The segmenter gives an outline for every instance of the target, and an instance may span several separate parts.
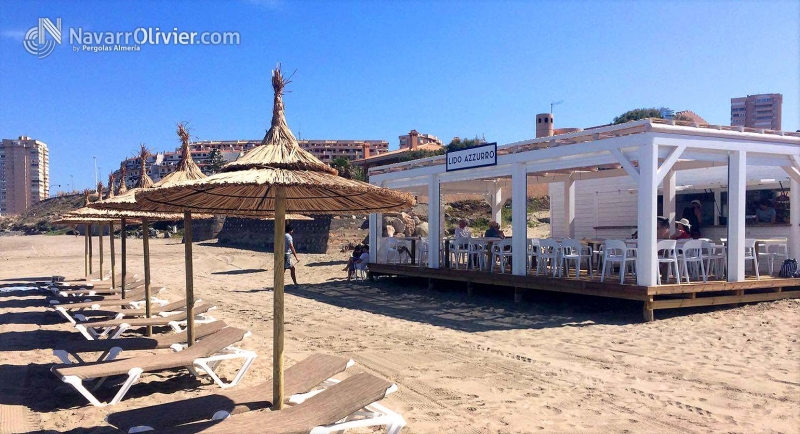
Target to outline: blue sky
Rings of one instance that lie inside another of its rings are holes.
[[[607,123],[630,108],[666,106],[676,110],[691,109],[712,123],[730,124],[730,98],[759,93],[783,93],[783,130],[800,130],[800,1],[677,1],[665,2],[513,1],[417,2],[240,0],[223,2],[23,1],[0,0],[0,138],[28,135],[49,145],[52,192],[67,189],[72,174],[76,189],[94,184],[94,155],[103,178],[142,143],[159,152],[177,147],[176,122],[187,121],[196,140],[261,139],[270,121],[272,105],[269,73],[278,61],[288,73],[296,71],[285,98],[287,120],[295,134],[307,139],[385,139],[396,149],[399,136],[413,129],[443,138],[483,136],[500,144],[535,137],[535,114],[549,111],[551,101],[564,101],[554,109],[556,127],[585,127]],[[70,27],[89,32],[126,32],[140,27],[158,27],[162,30],[240,32],[240,44],[224,46],[144,45],[139,52],[74,52],[68,37]],[[63,43],[43,60],[25,51],[21,39],[40,17],[62,18]]]

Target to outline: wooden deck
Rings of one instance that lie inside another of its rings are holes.
[[[711,281],[686,284],[668,284],[657,286],[642,286],[632,283],[618,284],[618,277],[601,283],[598,277],[591,279],[586,275],[576,278],[557,278],[531,275],[521,276],[480,271],[448,268],[436,269],[415,266],[369,263],[370,276],[390,275],[428,278],[431,286],[435,280],[466,282],[467,292],[471,293],[473,283],[511,287],[515,288],[515,301],[520,301],[524,290],[529,289],[642,301],[644,320],[649,321],[654,320],[654,310],[767,301],[789,298],[800,298],[800,279],[788,279],[763,276],[758,281],[754,278],[741,282]]]

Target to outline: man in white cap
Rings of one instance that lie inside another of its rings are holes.
[[[684,208],[682,215],[681,214],[682,219],[686,219],[690,225],[691,229],[687,226],[686,228],[690,233],[691,238],[700,238],[701,236],[700,228],[702,223],[702,203],[697,199],[693,199],[691,203],[690,207]]]

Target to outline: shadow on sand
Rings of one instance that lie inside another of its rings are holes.
[[[392,317],[470,332],[478,332],[495,330],[536,329],[555,327],[584,327],[598,324],[617,325],[642,323],[642,302],[629,300],[533,290],[525,290],[521,302],[515,304],[513,288],[474,284],[472,297],[467,295],[466,283],[440,281],[432,291],[427,290],[427,279],[400,277],[385,277],[372,281],[329,281],[325,283],[302,285],[298,288],[286,285],[287,293],[341,307],[366,311]],[[705,307],[659,310],[657,319],[661,319],[732,308],[734,306],[709,306]]]
[[[85,407],[90,405],[84,397],[68,384],[62,382],[57,376],[50,372],[51,367],[56,364],[33,364],[25,366],[11,365],[0,366],[0,379],[17,379],[24,378],[24,387],[30,391],[24,400],[24,405],[34,412],[52,412],[69,409]],[[150,396],[156,393],[163,394],[168,394],[195,389],[205,384],[185,370],[143,374],[141,381],[133,385],[124,398],[126,400]],[[93,392],[100,401],[104,402],[113,398],[119,389],[119,385],[125,380],[126,376],[110,377],[99,389]],[[18,403],[19,398],[10,398]],[[213,386],[209,385],[210,391]],[[42,393],[47,390],[47,394]]]
[[[44,325],[54,325],[64,323],[63,319],[49,311],[35,312],[26,311],[24,312],[7,312],[0,314],[0,324],[21,324]]]
[[[211,272],[211,274],[218,275],[235,275],[248,274],[264,272],[269,271],[265,269],[240,269],[238,270],[231,270],[223,271]]]
[[[328,266],[335,265],[342,266],[347,264],[347,260],[337,260],[335,261],[316,262],[306,263],[305,266],[307,267],[311,267]]]
[[[392,317],[470,332],[497,330],[530,329],[569,326],[583,326],[597,324],[627,324],[641,322],[641,303],[608,298],[580,296],[542,291],[526,291],[520,303],[513,303],[513,288],[474,284],[473,296],[466,295],[466,285],[442,282],[432,291],[427,291],[427,279],[398,278],[383,278],[373,282],[351,282],[341,281],[312,285],[303,285],[299,288],[286,287],[287,293],[341,307],[362,310]]]
[[[50,330],[38,329],[27,331],[8,331],[0,334],[0,352],[15,351],[49,350],[58,347],[58,344],[72,342],[79,342],[85,340],[80,334],[74,331],[60,330]]]

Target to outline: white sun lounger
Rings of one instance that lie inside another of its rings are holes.
[[[132,306],[122,309],[102,309],[96,304],[86,309],[81,309],[77,312],[70,312],[69,306],[56,305],[52,306],[55,312],[74,325],[80,322],[85,322],[90,321],[89,317],[109,317],[112,319],[118,319],[138,317],[146,315],[146,311],[144,308]],[[151,303],[151,315],[165,316],[169,314],[186,309],[186,303],[185,298],[177,301],[169,303],[164,302],[162,303]]]
[[[109,339],[60,342],[54,346],[53,354],[65,364],[87,364],[81,355],[85,353],[101,353],[95,362],[115,360],[122,351],[169,349],[176,351],[184,350],[188,339],[186,331],[178,333],[158,335],[151,337],[132,337],[121,339]],[[194,339],[201,339],[228,326],[224,321],[215,321],[210,323],[198,324],[195,328]]]
[[[299,433],[322,434],[332,433],[354,428],[377,426],[387,426],[387,434],[398,434],[406,424],[402,416],[384,407],[376,402],[397,390],[397,386],[385,380],[366,373],[360,373],[348,378],[295,406],[276,411],[257,411],[231,416],[224,420],[191,424],[157,431],[170,434],[197,433],[247,433],[274,434],[295,434]],[[145,430],[132,429],[129,433],[140,432]]]
[[[183,327],[186,325],[187,313],[185,310],[172,315],[152,317],[150,318],[126,318],[113,320],[95,321],[91,321],[74,324],[75,328],[85,337],[89,340],[101,339],[105,337],[112,339],[117,339],[125,331],[132,328],[138,328],[150,326],[169,326],[177,333],[183,331]],[[210,304],[195,305],[193,310],[196,317],[195,324],[215,321],[213,317],[206,315],[206,312],[217,308]]]
[[[201,396],[113,413],[106,418],[108,422],[124,432],[131,430],[142,430],[146,427],[157,430],[189,423],[218,419],[223,415],[243,413],[272,407],[273,381],[266,381],[253,386],[236,388],[209,395]],[[327,387],[333,384],[332,377],[352,366],[355,362],[346,358],[324,354],[314,354],[290,367],[284,373],[284,391],[287,396],[295,396],[307,393],[321,386]]]
[[[173,353],[154,355],[87,364],[79,366],[71,365],[56,365],[50,370],[64,382],[71,385],[91,403],[96,406],[114,405],[122,400],[130,388],[144,372],[154,372],[172,369],[187,368],[195,375],[207,374],[216,383],[223,388],[233,387],[239,383],[257,356],[254,352],[230,347],[241,340],[247,332],[237,328],[227,327],[203,339],[185,350]],[[108,377],[127,374],[127,378],[113,398],[106,403],[100,402],[84,384],[86,380],[97,379],[97,383],[92,387],[95,391]],[[231,382],[224,381],[213,371],[220,362],[233,359],[243,359],[243,365]]]

